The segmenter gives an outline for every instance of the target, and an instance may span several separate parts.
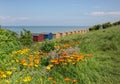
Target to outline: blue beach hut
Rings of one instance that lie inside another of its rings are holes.
[[[53,34],[51,33],[46,32],[42,33],[44,36],[44,40],[48,39],[51,40],[52,40],[53,36]]]

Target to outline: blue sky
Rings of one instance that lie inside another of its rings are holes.
[[[120,20],[120,0],[0,0],[0,25],[23,25],[28,26],[26,25],[31,25],[36,26],[34,25],[41,26],[62,26],[75,26],[73,25],[80,26],[87,26],[107,22],[109,21],[112,22]]]

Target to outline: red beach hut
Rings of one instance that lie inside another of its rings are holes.
[[[33,33],[33,41],[36,42],[40,42],[44,41],[44,35],[39,33]]]

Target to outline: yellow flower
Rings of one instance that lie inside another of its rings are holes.
[[[6,74],[2,74],[1,77],[2,78],[6,78],[7,77]]]
[[[14,61],[16,60],[11,60],[12,63],[16,62]]]
[[[23,63],[23,66],[27,66],[27,63]]]
[[[36,64],[33,66],[38,67],[38,65]]]
[[[27,77],[26,77],[22,80],[27,83],[28,82],[30,82],[32,78],[29,76]]]
[[[11,71],[7,71],[6,73],[9,77],[12,73]]]
[[[39,79],[41,84],[42,84],[42,80],[43,81],[41,77],[40,79]]]
[[[19,61],[17,58],[16,60],[17,64]]]
[[[49,70],[52,68],[49,66],[47,66],[46,69]]]
[[[8,80],[5,81],[6,83],[10,83],[10,81]]]

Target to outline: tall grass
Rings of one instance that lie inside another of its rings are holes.
[[[80,34],[75,35],[71,35],[64,38],[61,38],[52,40],[53,43],[55,43],[55,45],[67,43],[77,42],[76,46],[80,48],[79,52],[83,55],[91,53],[93,55],[90,57],[84,57],[84,59],[74,65],[69,63],[66,66],[56,65],[49,71],[48,72],[45,68],[49,63],[49,59],[48,55],[47,57],[44,55],[40,55],[39,59],[37,58],[39,61],[38,65],[31,68],[23,65],[22,66],[20,62],[14,63],[16,62],[11,63],[12,58],[7,58],[3,61],[0,61],[0,68],[2,68],[5,70],[9,69],[3,66],[6,66],[10,68],[11,68],[14,66],[19,69],[15,70],[17,71],[13,71],[13,73],[9,78],[8,76],[7,80],[11,81],[8,83],[13,84],[24,84],[23,80],[24,80],[26,76],[31,76],[32,78],[33,79],[29,82],[26,83],[31,84],[39,84],[37,83],[44,84],[73,84],[72,80],[77,80],[76,84],[119,84],[120,82],[120,39],[120,26],[115,26],[117,27],[106,28],[108,29],[103,29],[96,31],[89,32],[83,35],[78,35]],[[24,61],[25,58],[28,58],[27,56],[31,57],[32,54],[33,63],[34,61],[34,56],[37,57],[37,55],[33,53],[35,52],[33,51],[39,50],[42,44],[43,43],[37,43],[32,46],[30,51],[28,52],[30,53],[26,53],[27,51],[25,50],[24,54],[22,53],[21,55],[21,51],[17,51],[18,55],[16,54],[12,57],[14,58],[13,60],[22,60]],[[1,81],[0,79],[0,84],[7,83],[6,80],[6,79],[2,79]],[[68,82],[65,82],[64,79],[65,78],[69,78],[72,79]],[[51,81],[47,79],[50,77],[54,78]],[[27,62],[31,62],[31,60],[30,59],[26,59],[29,61]],[[45,66],[46,63],[44,62],[48,62],[48,64],[46,65]],[[20,82],[16,82],[17,79]],[[44,56],[43,60],[41,57],[43,57]],[[1,71],[0,73],[1,75]]]

